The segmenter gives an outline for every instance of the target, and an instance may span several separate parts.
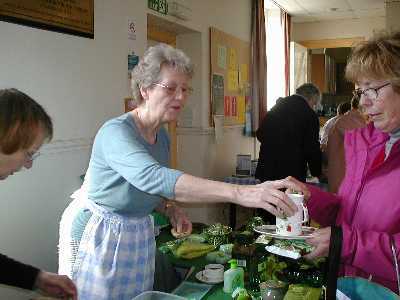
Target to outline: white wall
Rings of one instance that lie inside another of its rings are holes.
[[[400,31],[400,18],[399,20],[400,12],[400,2],[398,1],[387,1],[386,3],[385,1],[386,21],[386,29],[389,31]]]
[[[143,32],[138,32],[136,49],[138,53],[143,53],[146,46],[146,11],[147,1],[115,1],[95,0],[95,39],[89,39],[12,24],[0,21],[0,66],[0,88],[16,87],[29,94],[46,108],[53,119],[55,127],[54,142],[45,148],[31,170],[22,172],[0,183],[0,231],[1,241],[0,252],[21,260],[52,271],[57,271],[57,260],[58,220],[63,209],[69,200],[68,195],[80,185],[79,175],[86,169],[92,139],[97,129],[105,120],[117,115],[123,111],[123,98],[129,95],[127,76],[127,18],[135,18]],[[9,288],[0,288],[0,299],[28,299],[28,294]]]
[[[319,22],[295,23],[292,24],[292,35],[291,39],[294,41],[326,39],[349,38],[356,37],[364,37],[367,39],[372,36],[374,32],[378,32],[385,29],[385,17],[377,17],[375,18],[351,19],[331,21]]]
[[[55,134],[53,142],[42,149],[42,155],[31,170],[22,172],[1,183],[0,196],[0,231],[1,241],[0,252],[51,271],[57,271],[57,259],[56,248],[58,237],[58,219],[69,200],[68,195],[81,184],[79,177],[87,167],[92,139],[100,125],[106,120],[123,112],[123,98],[129,96],[129,84],[127,78],[127,56],[130,45],[127,38],[127,19],[133,19],[137,25],[137,38],[133,46],[136,53],[141,56],[146,48],[147,0],[121,0],[117,1],[95,0],[94,14],[95,26],[95,39],[88,39],[4,22],[0,22],[0,66],[0,88],[16,87],[30,95],[45,107],[54,120]],[[179,132],[179,167],[196,175],[220,179],[234,171],[236,153],[254,153],[253,139],[242,137],[240,127],[226,128],[224,144],[215,146],[213,131],[208,129],[209,99],[209,25],[248,41],[250,40],[250,0],[188,1],[184,4],[192,8],[192,17],[190,21],[184,22],[169,18],[194,30],[199,35],[197,47],[181,44],[197,57],[198,72],[195,85],[199,90],[193,104],[194,119],[192,124],[196,129]],[[28,294],[3,286],[0,290],[0,299],[28,299]],[[220,217],[219,210],[202,207],[194,216],[206,221]]]

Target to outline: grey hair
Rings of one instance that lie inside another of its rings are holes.
[[[193,77],[194,69],[190,59],[183,51],[172,47],[166,44],[161,43],[159,44],[148,48],[141,59],[140,59],[138,64],[132,71],[131,85],[133,98],[139,105],[143,100],[140,92],[140,88],[147,88],[160,80],[160,75],[161,67],[165,65],[173,68],[179,72],[187,75],[190,79]]]
[[[295,93],[304,96],[308,101],[312,101],[313,100],[317,102],[320,100],[321,96],[321,95],[320,91],[318,87],[312,83],[305,83],[297,88]]]

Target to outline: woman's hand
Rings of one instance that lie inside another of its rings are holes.
[[[291,182],[293,184],[294,188],[287,189],[302,193],[304,196],[304,200],[308,200],[310,198],[311,194],[308,188],[307,189],[307,185],[302,182],[291,176],[289,176],[284,180],[287,180]]]
[[[36,279],[35,287],[37,288],[46,294],[50,296],[56,297],[64,299],[71,298],[74,300],[77,300],[77,291],[74,283],[66,276],[43,271],[40,271]]]
[[[304,192],[308,191],[304,184],[291,177],[288,177],[283,180],[269,181],[253,186],[238,186],[238,199],[237,204],[248,207],[255,207],[264,209],[278,217],[291,216],[297,211],[297,206],[289,199],[287,194],[281,190],[288,189],[305,193]]]
[[[192,224],[191,222],[184,211],[179,207],[173,204],[171,205],[166,207],[166,214],[169,218],[172,226],[175,230],[177,234],[185,233],[185,235],[189,235],[192,231]]]
[[[329,251],[331,232],[331,227],[327,227],[325,228],[319,229],[314,232],[311,237],[306,240],[307,243],[311,245],[315,246],[315,248],[312,252],[305,256],[304,257],[304,258],[309,259],[313,259],[319,257],[326,257],[329,255]]]

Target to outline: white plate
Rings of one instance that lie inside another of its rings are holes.
[[[260,226],[255,226],[254,231],[259,233],[264,234],[270,237],[278,239],[284,239],[291,240],[296,239],[303,240],[309,238],[313,234],[316,229],[317,228],[303,226],[302,229],[302,234],[294,236],[290,236],[282,234],[278,234],[276,231],[276,225],[264,225]]]
[[[220,283],[224,281],[223,278],[222,278],[218,280],[211,280],[204,276],[203,271],[204,273],[203,269],[202,271],[200,271],[195,275],[196,279],[197,279],[202,282],[209,284],[215,284]]]

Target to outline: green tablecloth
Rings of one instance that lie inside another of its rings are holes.
[[[199,282],[195,277],[196,273],[204,269],[204,266],[209,263],[205,258],[205,256],[199,258],[187,260],[177,258],[170,253],[168,254],[163,254],[164,258],[168,260],[173,266],[183,268],[189,269],[194,266],[194,269],[190,276],[185,280],[189,281],[194,282]],[[213,285],[211,289],[202,299],[209,300],[232,300],[231,295],[223,292],[223,283]],[[165,242],[174,239],[170,233],[170,228],[164,228],[161,232],[157,239],[157,247]],[[225,268],[229,268],[226,265]],[[165,272],[164,274],[161,276],[165,276]]]
[[[168,256],[168,259],[174,266],[182,268],[186,268],[190,269],[191,267],[195,268],[191,275],[186,280],[194,282],[199,282],[195,277],[196,273],[204,269],[204,266],[210,262],[206,262],[205,256],[198,258],[188,260],[176,258],[176,257],[169,253],[170,254],[164,254]],[[212,288],[203,299],[210,300],[232,300],[231,295],[224,293],[222,289],[223,287],[223,283],[218,284],[214,284]],[[163,229],[160,234],[157,238],[157,247],[165,242],[174,239],[170,233],[170,227]]]

